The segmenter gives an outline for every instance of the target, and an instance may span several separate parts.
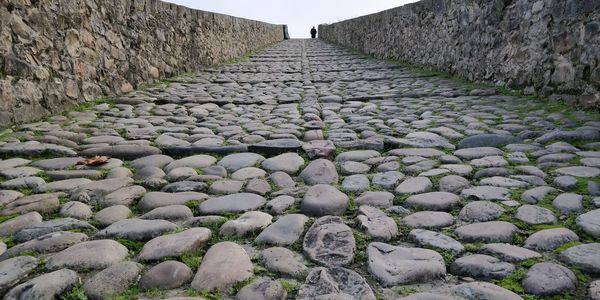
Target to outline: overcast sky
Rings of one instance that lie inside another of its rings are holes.
[[[311,27],[323,23],[331,23],[388,9],[412,2],[417,2],[413,0],[301,0],[179,0],[166,0],[166,1],[197,9],[220,13],[277,24],[287,24],[292,38],[303,38],[310,37],[309,31]]]

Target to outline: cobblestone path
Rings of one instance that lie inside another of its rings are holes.
[[[18,128],[0,141],[0,292],[7,299],[51,299],[59,295],[67,299],[160,299],[180,297],[259,299],[544,299],[600,299],[600,250],[600,121],[596,115],[573,111],[557,111],[557,107],[464,84],[445,78],[416,73],[395,64],[369,59],[317,40],[290,40],[277,45],[245,61],[181,77]]]

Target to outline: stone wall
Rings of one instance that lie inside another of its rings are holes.
[[[319,27],[319,38],[358,50],[377,57],[397,59],[423,67],[450,72],[474,81],[486,81],[521,89],[528,93],[536,93],[543,96],[557,95],[581,106],[600,108],[600,1],[596,0],[424,0],[378,13]]]
[[[102,96],[127,92],[144,83],[179,73],[198,70],[205,66],[232,59],[282,40],[284,35],[282,26],[191,9],[155,0],[1,0],[0,5],[0,128],[11,124],[33,120],[42,116],[58,112],[83,101],[96,99]]]

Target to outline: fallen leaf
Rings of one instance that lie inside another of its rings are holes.
[[[95,157],[88,158],[77,162],[77,165],[96,166],[101,165],[107,163],[110,159],[110,157],[104,156],[93,156]]]

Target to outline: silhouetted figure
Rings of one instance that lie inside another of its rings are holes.
[[[317,32],[317,31],[314,26],[313,26],[310,32],[311,36],[311,38],[314,38],[312,39],[316,38]]]

